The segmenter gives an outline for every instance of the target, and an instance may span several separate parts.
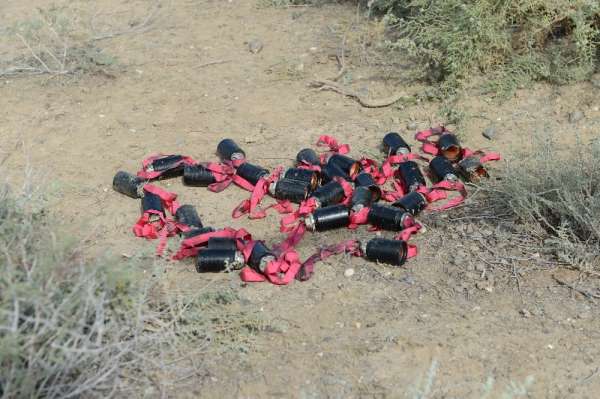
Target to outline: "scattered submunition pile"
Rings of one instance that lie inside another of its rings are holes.
[[[297,153],[295,166],[289,167],[281,166],[272,171],[247,161],[245,152],[231,139],[223,139],[216,148],[221,162],[199,162],[188,156],[178,155],[153,155],[143,161],[141,170],[135,175],[120,170],[114,177],[113,187],[118,192],[141,201],[141,216],[132,229],[136,236],[159,240],[157,255],[163,255],[169,237],[180,235],[182,239],[179,250],[170,257],[177,260],[194,256],[198,273],[238,270],[243,281],[268,281],[275,284],[287,284],[294,279],[305,280],[311,278],[315,263],[335,254],[348,253],[375,262],[399,266],[417,253],[416,247],[408,242],[422,227],[416,218],[423,211],[442,211],[458,205],[468,196],[463,182],[474,182],[488,176],[484,163],[500,159],[499,154],[470,150],[462,146],[455,135],[442,126],[416,133],[415,139],[422,143],[420,154],[412,152],[411,148],[398,133],[392,132],[384,136],[382,146],[385,158],[382,164],[364,157],[357,159],[348,156],[350,148],[347,144],[341,145],[331,136],[320,136],[316,147],[327,147],[322,153],[306,147]],[[233,210],[233,217],[263,218],[270,208],[282,214],[279,230],[288,234],[281,243],[270,246],[263,241],[255,240],[246,229],[218,228],[205,226],[193,205],[179,205],[176,194],[164,190],[150,182],[181,176],[186,186],[206,187],[213,192],[219,192],[233,184],[250,192],[250,196]],[[317,232],[343,228],[355,229],[361,225],[370,225],[370,231],[385,230],[395,232],[392,239],[375,237],[365,241],[349,240],[323,247],[302,263],[296,249],[306,231]],[[267,195],[275,199],[270,206],[260,206]],[[425,165],[430,184],[419,166]]]

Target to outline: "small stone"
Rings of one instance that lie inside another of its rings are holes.
[[[491,285],[487,282],[479,282],[477,283],[476,284],[476,288],[481,289],[479,290],[484,290],[490,293],[493,292],[493,286]]]
[[[263,50],[263,44],[261,40],[257,39],[253,39],[248,42],[248,49],[251,53],[256,54]]]
[[[418,126],[418,125],[416,121],[409,121],[406,126],[408,130],[416,130]]]
[[[498,133],[498,131],[496,127],[492,125],[488,127],[483,130],[482,135],[489,140],[491,140],[495,139]]]
[[[348,278],[353,276],[355,274],[355,270],[353,268],[349,268],[345,270],[344,275],[344,276]]]
[[[465,232],[469,235],[474,233],[475,229],[474,225],[472,224],[468,224],[465,229]]]
[[[247,145],[248,144],[256,142],[256,141],[255,137],[251,136],[247,136],[248,137],[245,137],[244,141]]]
[[[570,123],[575,123],[583,119],[584,117],[584,115],[582,111],[577,110],[568,114],[568,119]]]

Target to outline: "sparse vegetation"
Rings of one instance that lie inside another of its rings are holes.
[[[45,75],[60,76],[87,73],[94,73],[117,65],[117,60],[112,56],[97,46],[93,40],[89,40],[83,37],[75,20],[64,8],[53,7],[48,9],[38,9],[39,17],[18,22],[8,30],[5,36],[6,40],[15,44],[14,57],[6,60],[0,64],[0,76],[14,76]]]
[[[527,226],[527,234],[537,240],[545,251],[557,257],[559,261],[589,271],[593,269],[598,273],[600,264],[600,167],[598,161],[600,154],[600,142],[580,143],[567,150],[560,146],[552,136],[544,135],[536,137],[533,147],[535,151],[519,155],[504,164],[505,172],[502,178],[485,188],[489,194],[489,206],[493,208],[498,215],[505,215],[508,211],[512,219]]]
[[[453,91],[467,81],[475,71],[480,71],[493,78],[488,86],[491,91],[505,94],[532,81],[541,80],[557,83],[564,83],[588,78],[598,68],[600,56],[600,3],[592,0],[530,0],[502,1],[478,0],[376,0],[368,3],[371,13],[384,13],[390,33],[389,47],[409,54],[420,69],[419,77],[441,85],[444,92]]]
[[[126,390],[142,381],[147,385],[158,386],[161,392],[172,385],[172,379],[162,380],[156,375],[180,376],[200,372],[193,367],[180,365],[175,359],[188,359],[210,351],[242,351],[247,349],[253,336],[263,325],[255,313],[244,313],[229,308],[237,294],[227,290],[215,291],[211,288],[200,289],[192,296],[174,296],[163,293],[158,283],[145,278],[133,262],[123,263],[117,260],[86,261],[73,245],[51,228],[51,220],[35,196],[16,196],[5,186],[0,192],[0,396],[9,398],[20,397],[102,397]]]

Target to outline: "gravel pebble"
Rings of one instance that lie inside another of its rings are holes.
[[[248,42],[248,49],[251,53],[255,54],[260,52],[263,48],[263,43],[261,40],[257,39],[253,39]]]
[[[576,110],[578,111],[574,111],[568,114],[568,119],[570,123],[575,123],[583,119],[584,117],[584,115],[582,111]]]
[[[496,127],[492,125],[488,127],[483,130],[482,135],[489,140],[491,140],[495,139],[498,133],[498,131]]]
[[[418,126],[418,125],[416,121],[409,121],[406,126],[408,130],[416,130]]]
[[[344,271],[344,276],[348,278],[354,275],[355,274],[355,270],[353,268],[349,268]]]

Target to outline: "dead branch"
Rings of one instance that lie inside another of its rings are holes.
[[[201,68],[209,66],[214,65],[222,64],[231,62],[233,60],[218,60],[214,61],[208,62],[195,66],[194,68]]]
[[[142,33],[148,31],[151,27],[154,22],[159,11],[162,6],[161,1],[157,1],[153,9],[147,15],[142,22],[128,29],[123,30],[114,32],[102,33],[95,34],[90,41],[97,41],[112,38],[123,35],[130,34]],[[97,31],[95,27],[95,21],[97,14],[92,18],[92,30]]]
[[[552,277],[558,284],[566,287],[583,295],[589,299],[600,299],[600,295],[591,293],[581,288],[579,288],[563,280],[559,279],[556,275],[552,275]]]
[[[344,87],[334,81],[321,79],[316,79],[310,82],[310,86],[311,86],[320,90],[329,90],[354,99],[362,106],[368,108],[380,108],[389,106],[401,100],[408,100],[410,97],[404,93],[399,93],[386,98],[374,99],[366,99],[354,91]]]

